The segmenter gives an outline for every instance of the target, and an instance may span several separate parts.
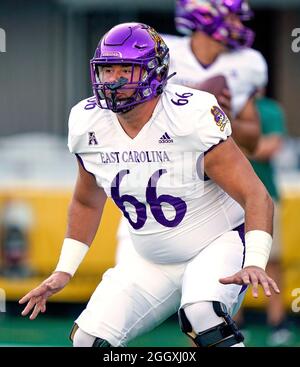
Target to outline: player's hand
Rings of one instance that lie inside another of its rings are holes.
[[[221,94],[217,96],[217,100],[220,106],[230,120],[232,119],[231,100],[231,94],[228,88],[224,88]]]
[[[55,272],[37,287],[29,292],[24,297],[19,300],[19,303],[22,304],[28,302],[26,306],[22,312],[22,316],[26,316],[33,308],[33,310],[30,316],[30,320],[34,320],[40,312],[44,313],[46,310],[46,302],[49,297],[63,289],[71,279],[71,275],[67,273],[61,272]]]
[[[275,281],[270,277],[267,274],[262,268],[255,266],[248,266],[235,274],[231,276],[219,279],[220,283],[225,284],[252,285],[252,293],[254,298],[258,298],[258,285],[260,284],[262,287],[266,296],[271,296],[271,290],[276,293],[281,293]]]

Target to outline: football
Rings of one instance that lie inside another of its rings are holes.
[[[203,81],[203,82],[198,85],[197,89],[202,90],[208,92],[212,94],[216,97],[220,96],[222,93],[223,89],[228,88],[227,84],[226,79],[223,75],[218,75],[213,77],[212,77]]]

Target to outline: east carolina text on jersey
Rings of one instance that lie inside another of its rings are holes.
[[[113,152],[100,152],[99,155],[102,163],[106,164],[113,163],[118,163],[122,162],[127,163],[132,162],[137,163],[141,163],[162,162],[171,161],[166,151],[139,151],[133,150],[135,151]]]

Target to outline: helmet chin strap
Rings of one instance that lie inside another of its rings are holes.
[[[123,77],[120,77],[115,83],[111,83],[107,85],[107,87],[111,92],[112,106],[114,110],[117,106],[116,93],[118,89],[122,87],[128,83],[128,79]]]

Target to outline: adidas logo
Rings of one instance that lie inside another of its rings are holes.
[[[163,133],[163,135],[159,140],[159,142],[160,144],[165,143],[172,143],[174,142],[172,138],[169,136],[167,132],[166,131],[164,135]]]

